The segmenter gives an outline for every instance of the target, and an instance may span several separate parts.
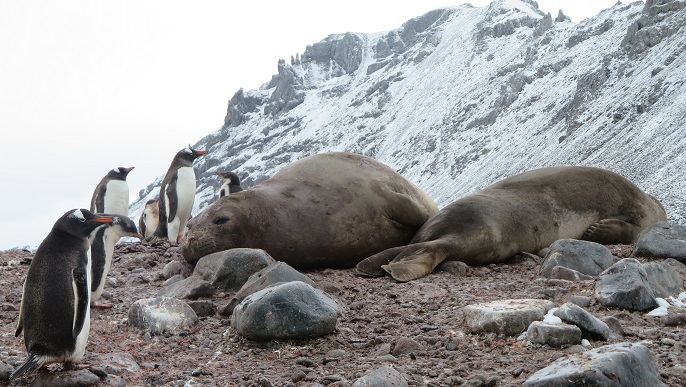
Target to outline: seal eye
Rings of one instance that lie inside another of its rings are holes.
[[[220,225],[228,223],[231,220],[227,217],[221,217],[214,219],[213,223],[217,225]]]

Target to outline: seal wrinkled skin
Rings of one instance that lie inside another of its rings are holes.
[[[193,262],[210,253],[235,248],[261,248],[277,260],[285,262],[296,268],[329,267],[350,267],[368,256],[391,247],[407,244],[422,224],[438,211],[434,202],[420,189],[387,166],[371,158],[357,154],[337,152],[314,155],[297,161],[285,167],[271,178],[249,189],[220,198],[191,220],[186,240],[180,250],[187,261]]]

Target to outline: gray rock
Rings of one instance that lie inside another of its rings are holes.
[[[578,295],[573,295],[569,297],[568,301],[581,307],[584,308],[590,305],[592,299],[590,297]]]
[[[206,300],[202,300],[198,301],[189,301],[188,304],[194,311],[198,317],[213,316],[216,312],[216,305],[212,301]]]
[[[258,340],[311,338],[327,335],[334,331],[339,312],[339,306],[333,300],[320,291],[303,282],[295,281],[280,284],[249,295],[235,308],[232,317],[232,325],[238,333],[249,339]]]
[[[162,289],[157,295],[173,298],[184,299],[196,299],[202,297],[212,297],[214,290],[211,284],[200,277],[192,274],[191,276],[180,281],[174,282],[170,285]]]
[[[613,256],[609,249],[602,245],[593,242],[569,239],[563,239],[555,242],[550,246],[550,250],[545,256],[541,271],[541,275],[550,279],[555,266],[559,266],[574,270],[580,273],[591,276],[595,276],[611,266],[615,262]]]
[[[539,321],[534,321],[529,326],[527,330],[527,339],[533,343],[547,345],[551,347],[561,347],[565,345],[580,343],[582,337],[582,333],[580,328],[574,325],[568,324],[551,324]]]
[[[383,366],[369,373],[358,379],[353,383],[352,387],[403,387],[408,386],[408,382],[403,378],[402,374],[390,366]]]
[[[181,281],[184,279],[184,276],[180,274],[177,274],[164,281],[164,285],[165,287]]]
[[[686,226],[679,225],[666,221],[655,224],[643,230],[639,235],[636,242],[635,256],[650,258],[673,258],[681,262],[686,262]]]
[[[70,370],[68,371],[45,373],[39,373],[31,384],[34,387],[42,386],[59,387],[80,387],[95,386],[100,383],[100,379],[94,374],[87,370]]]
[[[162,275],[164,279],[169,279],[177,275],[181,275],[184,277],[190,276],[192,269],[189,263],[185,261],[179,260],[173,260],[165,265],[162,271]]]
[[[104,365],[104,370],[107,374],[118,375],[124,375],[141,371],[140,367],[131,354],[125,353],[112,353],[108,354],[103,354],[98,356]]]
[[[201,258],[196,265],[193,275],[198,276],[209,282],[218,291],[237,290],[241,288],[251,275],[275,262],[274,259],[263,250],[258,249],[238,248],[223,251],[211,254]]]
[[[577,305],[572,303],[566,303],[552,313],[564,322],[578,326],[581,330],[584,338],[598,339],[607,341],[612,331],[607,324],[589,313],[585,310]]]
[[[578,271],[561,266],[555,266],[552,270],[549,278],[554,279],[562,279],[570,281],[584,281],[593,280],[593,277],[579,272]]]
[[[9,380],[11,374],[14,370],[14,369],[11,365],[7,364],[4,362],[0,362],[0,381],[5,381]]]
[[[398,357],[403,355],[407,355],[415,353],[422,349],[422,345],[416,341],[410,338],[401,337],[396,341],[391,353],[393,356]]]
[[[198,322],[198,317],[188,304],[180,300],[167,297],[160,297],[156,298],[139,300],[133,303],[129,311],[128,318],[129,324],[150,331],[152,335],[169,334],[177,334],[187,330]]]
[[[683,281],[678,271],[672,266],[664,262],[649,262],[642,265],[646,272],[648,281],[655,297],[667,298],[666,297],[677,295],[680,293],[683,286]]]
[[[522,384],[526,387],[554,387],[587,385],[588,386],[623,386],[628,387],[657,386],[666,386],[662,382],[654,359],[647,347],[641,344],[629,343],[620,343],[605,346],[582,353],[561,358],[549,366],[538,371]]]
[[[634,259],[623,259],[602,273],[595,287],[596,298],[603,306],[631,310],[645,310],[653,308],[657,306],[654,294],[647,278],[647,275],[640,262]]]
[[[554,305],[551,301],[536,299],[518,299],[514,300],[507,300],[497,301],[479,304],[469,305],[464,308],[465,322],[472,333],[478,333],[493,332],[504,335],[511,336],[517,335],[525,331],[533,321],[542,320],[545,315]]]
[[[230,316],[233,312],[234,308],[247,296],[261,290],[279,283],[295,281],[301,281],[315,287],[315,283],[310,278],[283,262],[275,262],[250,276],[246,282],[234,296],[220,314],[226,316]]]
[[[608,316],[601,319],[604,323],[606,323],[612,332],[611,338],[620,338],[624,336],[624,330],[620,321],[618,318],[612,316]]]

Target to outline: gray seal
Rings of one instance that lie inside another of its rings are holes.
[[[642,229],[666,218],[665,210],[657,199],[647,194],[624,177],[604,169],[592,167],[573,167],[569,166],[537,169],[507,178],[449,204],[420,228],[409,245],[386,250],[367,258],[356,266],[361,275],[380,276],[388,273],[397,281],[408,281],[428,275],[437,265],[446,260],[461,261],[470,265],[482,265],[501,262],[520,252],[534,253],[560,239],[581,239],[606,244],[633,243]]]

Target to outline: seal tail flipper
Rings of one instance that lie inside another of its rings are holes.
[[[20,378],[34,371],[41,366],[34,352],[30,352],[26,361],[20,366],[15,370],[14,370],[10,376],[10,381],[15,379]]]
[[[401,254],[388,264],[380,266],[395,279],[400,282],[405,282],[423,277],[431,273],[437,265],[444,261],[448,256],[448,251],[444,245],[448,242],[436,241],[428,241],[409,245]]]
[[[641,230],[639,226],[620,219],[603,219],[593,224],[584,232],[582,239],[602,244],[633,244]]]
[[[408,246],[399,246],[397,247],[390,248],[373,255],[363,260],[356,265],[356,271],[358,275],[368,277],[381,277],[387,273],[382,269],[382,265],[385,265],[389,263]]]

